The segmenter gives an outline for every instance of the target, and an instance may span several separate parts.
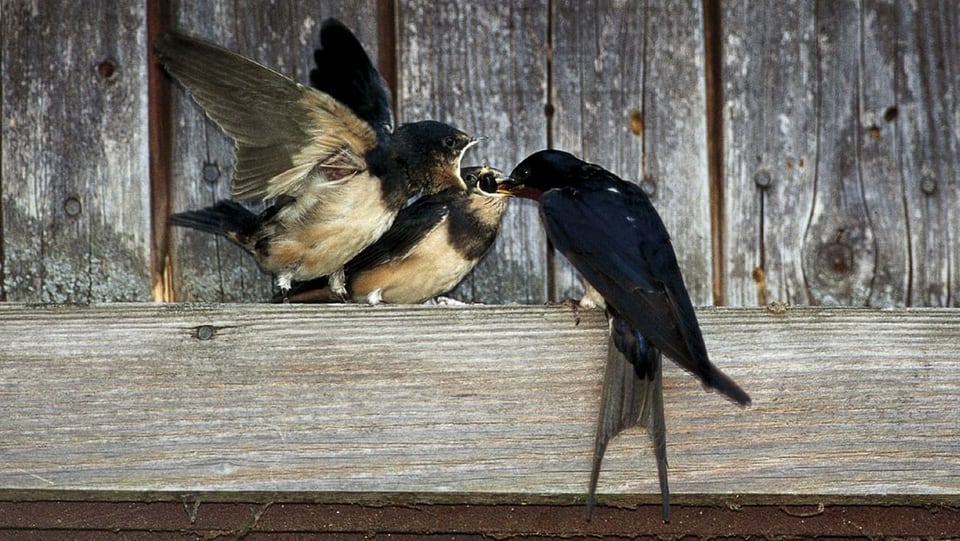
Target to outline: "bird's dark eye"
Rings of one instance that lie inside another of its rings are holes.
[[[497,184],[495,179],[491,176],[484,176],[480,177],[478,185],[481,190],[488,193],[495,193],[497,190]]]
[[[465,178],[465,182],[470,185],[476,185],[478,181],[477,175],[473,174],[468,174]]]
[[[443,139],[443,145],[449,148],[453,148],[456,144],[457,139],[453,136],[448,136]]]

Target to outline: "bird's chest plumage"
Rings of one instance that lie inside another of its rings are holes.
[[[265,269],[301,281],[328,275],[340,269],[351,259],[385,233],[394,221],[397,211],[383,200],[381,180],[364,172],[342,182],[308,192],[280,211],[263,229],[263,237],[258,243],[260,263]]]
[[[450,290],[472,269],[475,260],[465,258],[463,254],[451,249],[451,237],[446,218],[407,253],[379,266],[361,271],[350,278],[350,291],[355,300],[363,303],[374,291],[379,290],[379,300],[388,303],[419,303]]]

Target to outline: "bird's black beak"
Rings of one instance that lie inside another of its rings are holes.
[[[514,195],[514,190],[519,187],[521,187],[524,185],[518,183],[509,177],[502,177],[497,179],[497,193],[503,195]]]
[[[498,179],[497,186],[497,192],[506,194],[515,195],[524,190],[524,184],[509,177]]]
[[[514,194],[513,190],[514,182],[508,177],[498,177],[496,181],[496,193],[502,195],[506,195],[513,196]]]

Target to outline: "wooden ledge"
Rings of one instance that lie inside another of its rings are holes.
[[[539,501],[582,496],[586,486],[605,347],[605,319],[589,311],[576,326],[569,308],[534,306],[410,306],[200,305],[136,303],[83,306],[0,304],[0,499],[42,499],[44,495],[129,499],[131,494],[174,499],[199,492],[226,501],[267,494],[275,501],[403,501]],[[763,309],[704,308],[698,312],[712,359],[752,395],[754,406],[743,410],[703,388],[671,363],[664,373],[671,484],[677,503],[732,500],[747,502],[960,502],[960,414],[960,309],[897,310],[790,308],[780,314]],[[599,489],[607,501],[658,502],[656,472],[645,432],[634,429],[615,440],[607,453]]]

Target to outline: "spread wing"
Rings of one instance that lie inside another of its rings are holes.
[[[362,45],[348,28],[335,19],[327,19],[322,24],[320,33],[321,47],[314,51],[315,67],[310,74],[310,82],[314,88],[331,96],[348,107],[360,118],[368,122],[382,138],[392,130],[393,122],[390,95],[386,83],[373,65]]]
[[[238,200],[267,199],[281,195],[298,197],[321,177],[320,182],[343,179],[366,169],[365,154],[377,145],[377,137],[372,127],[331,96],[303,86],[291,79],[240,55],[201,40],[169,32],[158,39],[156,45],[160,60],[168,72],[187,88],[206,114],[234,140],[236,157],[232,190],[233,197]]]
[[[682,278],[669,236],[653,206],[637,185],[626,182],[599,168],[588,166],[585,170],[593,179],[575,188],[547,190],[540,202],[541,214],[548,236],[553,243],[626,321],[678,364],[701,379],[704,384],[721,392],[740,404],[749,404],[749,396],[709,361],[697,320]]]

